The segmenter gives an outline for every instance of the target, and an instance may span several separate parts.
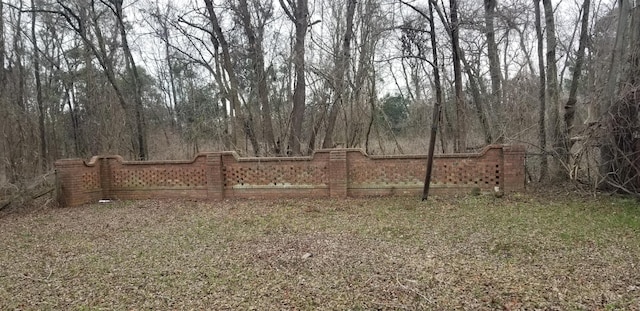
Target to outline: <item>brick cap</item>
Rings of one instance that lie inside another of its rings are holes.
[[[386,155],[369,155],[361,148],[337,148],[333,149],[320,149],[316,150],[309,156],[283,157],[242,157],[235,151],[205,152],[198,153],[192,160],[162,160],[140,161],[131,161],[125,160],[121,155],[105,155],[93,156],[87,161],[80,158],[64,159],[56,160],[55,166],[68,165],[76,165],[81,162],[86,166],[90,167],[95,166],[99,160],[113,159],[122,164],[145,165],[168,164],[192,164],[202,157],[224,155],[232,156],[238,162],[270,162],[293,161],[304,161],[313,160],[317,154],[327,154],[338,151],[351,152],[359,153],[364,156],[373,159],[427,159],[429,156],[422,154]],[[483,149],[476,153],[436,154],[433,158],[474,158],[481,157],[489,151],[493,149],[501,149],[505,152],[516,153],[524,153],[526,149],[524,145],[508,145],[492,144],[484,147]]]
[[[519,144],[521,145],[502,145],[502,150],[503,148],[504,152],[517,153],[525,153],[526,151],[526,147],[527,146]]]
[[[93,156],[87,161],[81,158],[59,159],[55,161],[54,165],[57,167],[61,166],[78,165],[82,165],[86,167],[94,167],[99,159],[100,159],[100,156]]]

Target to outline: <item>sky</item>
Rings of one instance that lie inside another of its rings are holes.
[[[194,16],[193,12],[198,8],[203,8],[204,2],[200,0],[136,0],[129,1],[125,9],[128,19],[134,26],[134,31],[129,36],[138,64],[145,67],[149,73],[158,75],[158,63],[163,61],[164,53],[163,44],[153,34],[153,30],[141,12],[157,6],[162,8],[170,2],[186,16]],[[578,11],[581,4],[581,0],[553,0],[556,10],[556,20],[559,42],[561,44],[568,44],[569,39],[573,36],[578,17]],[[265,52],[268,53],[267,60],[274,58],[276,53],[283,49],[288,53],[289,51],[285,39],[291,26],[290,22],[283,14],[278,1],[274,0],[273,4],[276,20],[267,27],[271,40],[265,40]],[[399,77],[399,62],[391,62],[390,66],[381,66],[380,74],[383,78],[380,96],[398,91],[391,75],[393,71]],[[324,21],[319,24],[315,25],[307,39],[307,45],[309,49],[307,56],[311,62],[315,62],[313,48],[321,48],[318,44],[320,38],[329,25]],[[390,36],[385,38],[384,51],[380,51],[379,58],[389,57],[397,52],[392,50],[399,45],[396,39],[397,35],[390,32]],[[309,6],[312,14],[312,20],[322,20],[322,0],[310,0]],[[602,11],[608,7],[612,7],[615,0],[593,0],[593,12]],[[399,5],[393,0],[383,1],[390,10],[397,10],[398,18],[408,12],[407,8]],[[512,41],[511,50],[506,54],[521,58],[522,52],[516,43]],[[423,7],[427,5],[427,0],[416,0],[411,3]],[[510,66],[507,75],[514,75],[520,66]],[[535,46],[531,44],[531,53],[535,60]],[[560,61],[564,62],[563,53],[559,53]],[[226,1],[217,1],[220,5]],[[503,52],[505,46],[500,46]],[[532,36],[529,41],[533,44]],[[528,35],[533,36],[532,31]],[[174,38],[178,39],[175,34]]]

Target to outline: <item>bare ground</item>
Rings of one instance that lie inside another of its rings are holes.
[[[536,196],[529,194],[497,198],[489,197],[435,198],[423,204],[415,198],[378,198],[374,199],[190,202],[160,201],[125,202],[12,213],[0,218],[0,309],[68,309],[72,310],[131,309],[304,309],[445,309],[640,310],[640,208],[637,201],[621,198],[588,198],[577,196]]]

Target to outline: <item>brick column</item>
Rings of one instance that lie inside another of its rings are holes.
[[[329,182],[330,198],[346,198],[347,196],[348,171],[347,168],[347,154],[346,150],[335,150],[330,152],[329,163]]]
[[[206,168],[207,188],[207,198],[215,200],[220,200],[224,199],[224,183],[222,171],[222,155],[219,153],[211,153],[206,155],[206,159],[205,164]]]
[[[60,206],[65,207],[77,206],[87,203],[92,199],[90,197],[83,189],[82,173],[86,167],[82,159],[64,159],[55,162],[56,171],[57,195],[57,199]]]
[[[503,155],[502,173],[503,177],[502,184],[505,193],[525,191],[525,147],[522,145],[505,145],[502,147]]]

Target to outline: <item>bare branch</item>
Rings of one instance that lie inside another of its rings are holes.
[[[295,22],[296,20],[296,18],[295,18],[290,10],[284,2],[284,0],[279,0],[279,2],[281,6],[285,13],[291,21]],[[292,4],[290,0],[289,0],[288,1],[291,6]]]
[[[414,5],[402,0],[399,0],[400,3],[405,5],[407,6],[419,14],[428,21],[432,20],[431,19],[429,15],[424,12],[420,9],[415,6]]]

